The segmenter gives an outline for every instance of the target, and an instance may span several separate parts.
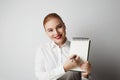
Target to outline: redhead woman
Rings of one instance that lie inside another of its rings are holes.
[[[58,14],[54,13],[51,13],[46,16],[45,17],[43,23],[44,28],[46,33],[51,40],[51,42],[47,43],[43,44],[45,45],[40,45],[40,46],[37,51],[35,59],[35,74],[37,79],[40,80],[89,80],[88,77],[91,71],[91,66],[89,62],[87,61],[81,64],[79,64],[80,62],[80,56],[78,56],[74,54],[70,56],[69,55],[70,41],[67,39],[66,34],[66,28],[65,24],[62,19]],[[86,72],[82,72],[72,71],[70,70],[76,67],[79,67],[86,70],[84,71]]]

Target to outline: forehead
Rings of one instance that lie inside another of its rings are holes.
[[[61,24],[63,23],[59,20],[61,19],[56,18],[52,18],[48,20],[45,25],[45,28],[51,28],[55,27],[60,24]]]

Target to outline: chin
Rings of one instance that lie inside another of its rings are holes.
[[[62,42],[63,41],[56,41],[54,42],[58,44]]]
[[[58,44],[62,43],[62,40],[55,40],[54,42]]]

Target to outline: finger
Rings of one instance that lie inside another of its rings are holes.
[[[84,61],[83,64],[87,66],[91,66],[90,62],[88,61]]]
[[[76,57],[78,55],[75,54],[73,54],[69,56],[69,59],[72,59]]]
[[[70,62],[75,62],[75,60],[73,59],[69,59],[72,61]]]
[[[83,68],[89,67],[88,63],[84,62],[83,63],[79,65]]]
[[[80,64],[81,60],[80,62],[80,57],[78,56],[76,56],[75,61],[78,63],[76,64]]]
[[[75,60],[80,60],[80,57],[76,55]]]
[[[89,62],[88,61],[84,61],[83,64],[88,64]]]

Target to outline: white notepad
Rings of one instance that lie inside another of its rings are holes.
[[[89,38],[81,38],[75,37],[77,38],[73,38],[71,41],[70,48],[70,55],[73,54],[77,54],[80,58],[82,61],[87,61],[88,59],[89,54],[90,42]],[[78,71],[85,71],[83,70],[78,67],[71,70]]]

